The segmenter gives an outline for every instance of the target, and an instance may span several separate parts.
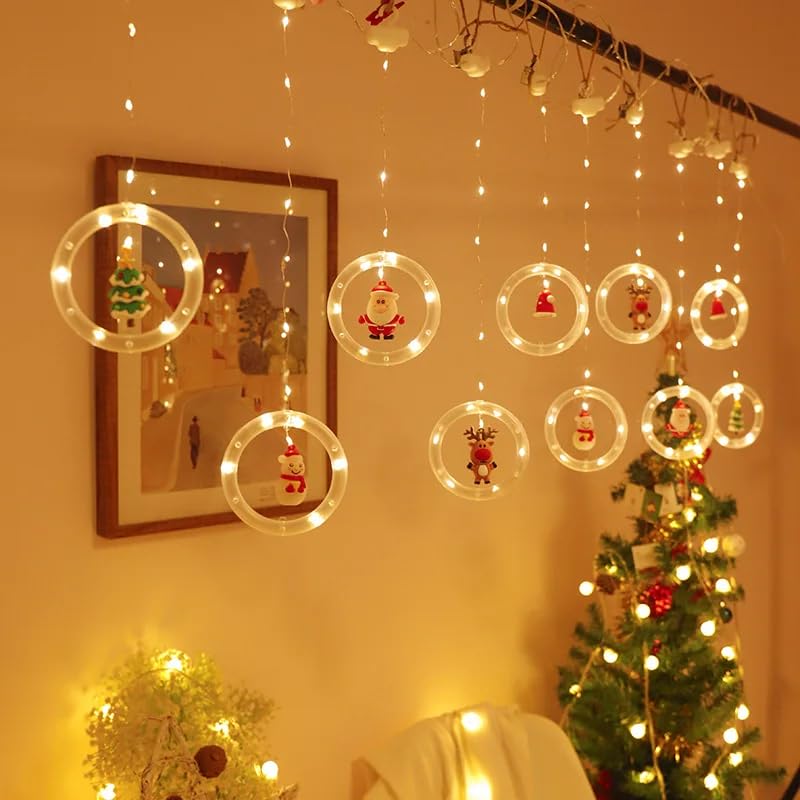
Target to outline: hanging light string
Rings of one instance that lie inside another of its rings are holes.
[[[585,129],[585,144],[584,157],[582,162],[585,175],[585,183],[586,189],[583,207],[583,226],[584,240],[583,244],[584,258],[584,277],[586,294],[590,296],[591,288],[589,281],[590,270],[591,250],[589,238],[589,211],[591,206],[590,197],[590,189],[591,183],[589,175],[590,163],[590,143],[589,120],[586,116],[580,116],[581,121]],[[588,338],[590,334],[588,323],[584,330],[584,353],[586,361],[586,365],[582,373],[583,380],[588,381],[591,376],[591,371],[588,365]],[[589,405],[584,399],[581,403],[582,410],[588,411]]]
[[[133,19],[133,15],[130,8],[131,4],[130,0],[125,0],[125,9],[128,20],[126,24],[127,33],[128,67],[128,89],[123,106],[133,126],[134,118],[133,77],[136,72],[134,68],[136,47],[135,42],[135,38],[137,34],[137,27]],[[126,172],[126,184],[131,185],[135,179],[135,169],[136,157],[134,153],[131,161],[131,165]]]
[[[542,119],[543,145],[543,152],[545,164],[549,163],[548,155],[549,147],[547,119],[547,105],[543,102],[540,108]],[[546,232],[549,228],[547,221],[549,216],[548,212],[551,199],[546,188],[543,193],[541,202],[545,212],[543,216],[543,231]],[[543,238],[541,246],[542,255],[542,259],[548,261],[548,242]],[[544,289],[549,289],[549,282],[545,278],[544,285]]]
[[[284,212],[282,222],[282,230],[285,241],[285,248],[280,263],[280,269],[282,286],[281,305],[281,338],[283,342],[283,354],[281,370],[282,394],[282,407],[284,411],[291,409],[291,395],[289,359],[291,326],[289,321],[288,290],[292,285],[288,277],[288,268],[291,261],[291,239],[287,220],[293,213],[293,185],[291,161],[294,114],[294,107],[292,85],[290,78],[288,36],[288,29],[290,22],[288,10],[284,10],[281,17],[283,55],[284,59],[284,79],[283,84],[286,91],[287,105],[286,131],[283,140],[286,156],[286,169],[288,188],[288,195],[284,202]],[[287,445],[292,443],[287,424],[285,432]]]
[[[477,188],[476,193],[478,209],[474,241],[476,261],[478,273],[479,328],[478,339],[479,343],[484,343],[486,339],[485,328],[485,313],[484,282],[480,251],[481,241],[481,229],[483,213],[483,203],[486,193],[486,189],[482,176],[482,164],[481,155],[482,139],[485,132],[486,110],[486,89],[482,86],[479,91],[480,103],[480,120],[479,135],[475,142],[477,173]],[[479,371],[477,382],[479,397],[484,393],[485,386]],[[476,363],[481,364],[483,359],[477,358]]]
[[[635,254],[638,260],[642,258],[642,235],[641,212],[641,182],[643,177],[641,147],[642,132],[641,123],[634,127],[633,134],[636,142],[635,151],[635,168],[633,174],[635,186],[636,241]]]
[[[385,251],[389,234],[389,216],[386,198],[386,185],[388,178],[387,168],[388,164],[388,144],[384,101],[387,91],[388,72],[390,64],[389,58],[387,54],[382,63],[382,86],[380,92],[381,96],[379,110],[379,119],[382,147],[382,168],[379,176],[381,201],[383,209],[383,225],[381,233],[383,241],[383,250]],[[385,276],[382,263],[378,270],[380,280]]]
[[[686,224],[687,220],[686,205],[686,188],[685,165],[684,161],[680,160],[676,163],[676,173],[678,177],[680,204],[679,230],[677,236],[679,247],[679,253],[677,273],[678,279],[678,289],[677,324],[675,328],[676,341],[675,346],[677,353],[675,368],[676,374],[680,375],[683,358],[682,326],[685,313],[685,294],[686,260],[685,254],[686,244]]]
[[[735,219],[736,219],[733,248],[734,254],[734,259],[737,269],[733,277],[733,282],[738,285],[741,281],[740,271],[741,267],[742,239],[744,214],[743,210],[744,204],[744,194],[748,184],[747,180],[743,178],[738,178],[737,184],[739,191],[737,195],[737,204]]]

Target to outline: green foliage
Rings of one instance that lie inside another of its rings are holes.
[[[99,706],[88,715],[87,732],[90,742],[90,753],[86,760],[87,774],[96,788],[114,783],[117,800],[138,800],[141,776],[153,757],[159,734],[165,724],[174,722],[185,740],[188,750],[174,737],[168,740],[167,757],[157,783],[156,797],[182,796],[187,800],[192,796],[191,784],[198,781],[211,792],[214,800],[276,800],[291,793],[280,793],[274,781],[267,780],[256,767],[271,758],[265,744],[267,725],[274,712],[274,703],[258,692],[223,684],[213,661],[203,653],[192,659],[176,650],[163,653],[138,650],[122,663],[105,682]],[[194,766],[193,755],[204,745],[220,745],[227,754],[227,766],[218,778],[201,778]]]
[[[266,292],[260,286],[249,290],[248,295],[240,300],[237,310],[238,315],[241,322],[239,342],[254,342],[262,352],[267,344],[270,325],[276,317],[277,311],[273,306]]]
[[[655,484],[675,484],[689,500],[692,512],[665,516],[654,522],[638,517],[633,520],[633,537],[603,533],[595,561],[597,590],[609,596],[589,605],[587,621],[576,624],[568,664],[559,668],[558,697],[565,710],[565,729],[596,783],[598,796],[610,800],[698,800],[743,800],[748,783],[780,780],[784,770],[770,768],[753,757],[751,751],[760,731],[737,717],[737,710],[745,701],[732,620],[736,604],[745,594],[732,575],[734,560],[725,554],[724,528],[736,518],[736,500],[716,494],[706,483],[704,468],[707,457],[689,462],[669,461],[648,450],[628,465],[625,480],[611,490],[612,501],[622,501],[628,483],[653,491]],[[639,619],[635,607],[647,600],[652,589],[671,592],[672,606],[666,612]],[[634,546],[655,545],[656,567],[638,572],[634,566]],[[647,725],[645,738],[635,739],[628,728],[643,721]],[[721,736],[728,728],[735,728],[740,739],[731,746]],[[700,625],[713,620],[717,629],[711,637],[701,634]],[[656,412],[666,422],[673,401],[665,401]],[[661,375],[658,389],[677,383],[677,376]],[[719,788],[710,791],[704,782],[710,772],[719,780]],[[678,566],[691,567],[690,575],[681,581],[674,572]],[[730,591],[718,590],[716,581],[724,577],[730,582]],[[655,655],[658,660],[655,670],[645,668],[646,658]],[[603,658],[607,648],[617,654],[616,660]]]

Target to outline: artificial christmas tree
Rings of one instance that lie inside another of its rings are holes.
[[[778,780],[784,771],[767,767],[752,755],[752,747],[759,739],[759,728],[746,724],[750,713],[745,702],[733,608],[744,592],[731,575],[743,538],[725,529],[736,516],[736,500],[715,494],[707,483],[704,467],[710,452],[689,461],[670,461],[648,450],[627,467],[627,480],[612,490],[613,501],[624,501],[635,522],[633,538],[603,534],[592,581],[583,581],[579,592],[600,598],[589,606],[589,622],[577,624],[570,665],[560,669],[559,698],[564,709],[563,724],[591,776],[597,797],[603,800],[646,798],[654,800],[741,800],[749,783]],[[664,426],[659,438],[673,448],[701,435],[701,426],[692,413],[690,430],[668,424],[679,401],[673,398],[661,404],[657,412]],[[659,390],[679,383],[677,374],[659,375]]]

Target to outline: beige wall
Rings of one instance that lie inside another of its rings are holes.
[[[477,85],[413,46],[396,58],[389,76],[390,205],[394,246],[425,264],[435,276],[445,301],[441,333],[423,358],[386,372],[340,358],[339,431],[351,460],[351,484],[337,516],[315,535],[284,541],[264,539],[238,525],[120,542],[104,542],[93,535],[94,463],[91,352],[63,325],[50,299],[47,265],[63,229],[91,206],[91,159],[102,152],[281,170],[284,104],[277,11],[268,3],[220,4],[133,2],[140,34],[130,54],[123,5],[96,1],[76,6],[52,2],[16,6],[0,60],[4,77],[0,215],[7,279],[28,303],[5,303],[1,342],[9,377],[0,405],[3,428],[3,643],[0,795],[6,800],[90,796],[81,775],[86,689],[140,637],[215,655],[230,678],[262,687],[282,706],[271,737],[286,779],[300,781],[309,800],[345,797],[349,760],[416,718],[475,701],[515,702],[552,715],[555,675],[584,604],[573,588],[588,572],[599,532],[626,524],[607,492],[643,444],[635,426],[659,361],[660,344],[627,349],[595,331],[587,345],[557,359],[531,360],[511,350],[493,329],[483,354],[489,396],[518,413],[532,437],[532,462],[515,495],[498,503],[470,504],[443,493],[428,471],[425,440],[436,417],[473,393],[478,279],[471,244],[475,219],[473,141],[477,133]],[[749,594],[739,613],[753,716],[765,729],[767,754],[794,766],[800,734],[796,579],[797,385],[797,204],[794,193],[800,143],[764,132],[748,200],[742,274],[752,306],[751,328],[738,352],[714,353],[689,344],[690,381],[710,395],[738,367],[768,402],[768,428],[756,447],[738,454],[717,449],[708,470],[715,489],[736,494],[749,547],[738,574]],[[538,117],[518,81],[521,51],[504,70],[490,74],[483,176],[488,187],[483,230],[484,280],[490,305],[504,275],[536,255],[543,221],[534,201],[544,186],[554,200],[547,236],[559,260],[581,271],[582,133],[565,109],[578,81],[574,53],[551,98],[552,149],[544,159]],[[340,180],[340,262],[376,248],[382,218],[377,199],[379,58],[361,42],[351,22],[332,3],[299,14],[291,30],[292,72],[296,94],[295,168]],[[666,56],[678,56],[766,105],[800,119],[791,66],[790,19],[753,21],[721,1],[653,7],[627,0],[602,9],[619,32]],[[622,400],[634,430],[622,459],[608,471],[584,477],[560,468],[547,452],[541,433],[544,410],[556,393],[577,382],[587,360],[597,382]],[[593,131],[592,283],[633,252],[631,131]],[[679,202],[671,164],[665,156],[671,100],[666,89],[652,91],[643,143],[645,255],[674,275]],[[709,163],[690,167],[688,292],[708,276],[717,253],[727,254],[731,231],[719,229],[710,200],[716,180]],[[134,123],[121,110],[128,73],[138,107]],[[411,15],[417,32],[428,41],[427,7]],[[89,302],[88,270],[76,280],[80,297]]]

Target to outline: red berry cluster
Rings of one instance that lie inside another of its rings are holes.
[[[649,606],[652,618],[658,618],[664,615],[671,610],[673,602],[673,594],[676,587],[660,583],[655,583],[643,590],[639,597],[639,602]]]

